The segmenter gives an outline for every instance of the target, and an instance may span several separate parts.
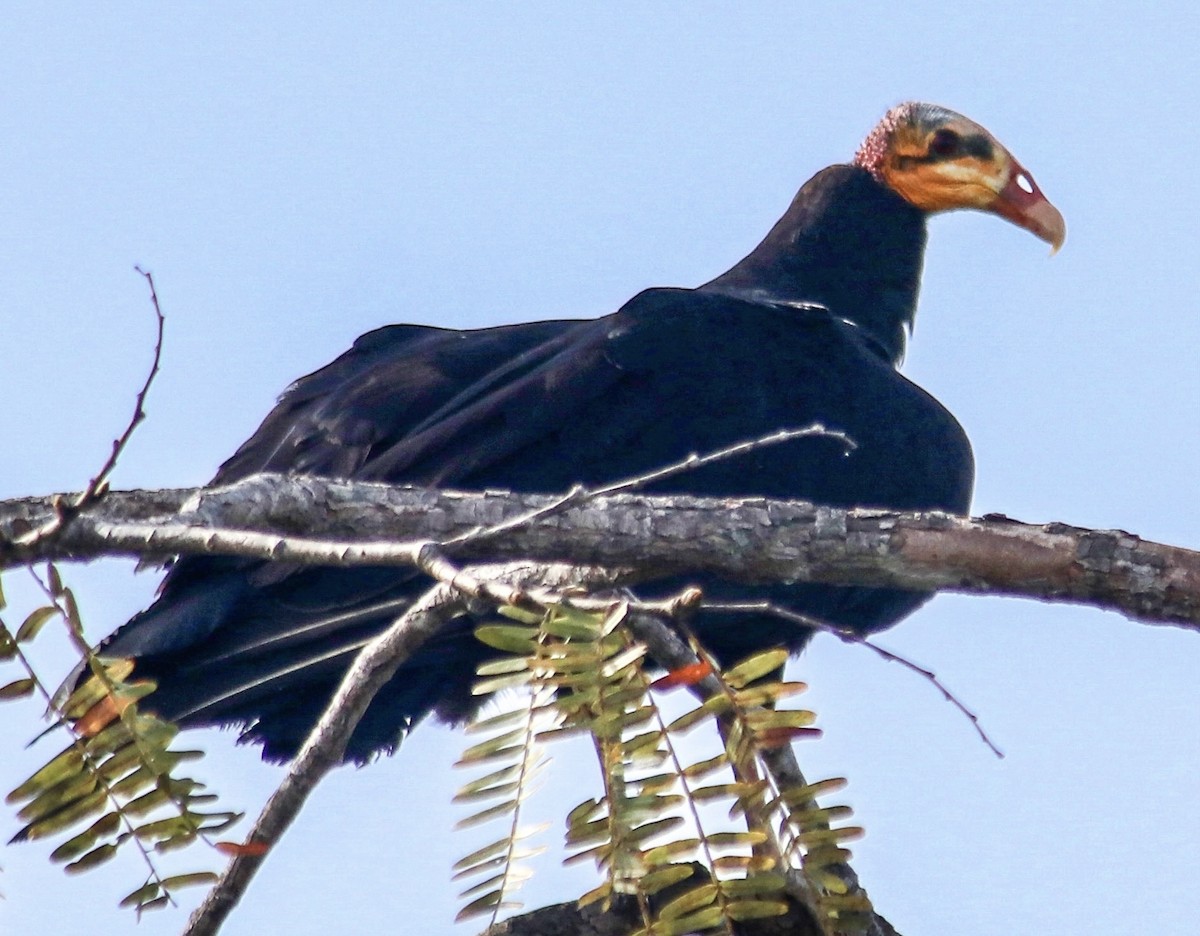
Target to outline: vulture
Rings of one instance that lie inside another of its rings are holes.
[[[897,371],[914,317],[930,214],[972,208],[1003,217],[1059,249],[1065,237],[1064,219],[1013,155],[979,124],[940,106],[909,102],[891,109],[863,141],[851,163],[829,166],[807,181],[759,245],[727,271],[697,288],[647,288],[608,316],[590,320],[550,320],[465,331],[404,323],[370,331],[333,362],[292,384],[250,439],[218,470],[213,484],[229,484],[261,471],[413,485],[551,493],[612,482],[780,430],[819,423],[854,440],[851,452],[837,438],[811,436],[761,448],[653,483],[648,493],[803,499],[831,506],[967,512],[975,469],[967,436],[948,410]],[[225,557],[185,557],[170,567],[155,602],[101,644],[104,656],[135,659],[135,675],[158,683],[141,706],[184,726],[234,724],[273,761],[294,757],[358,651],[431,584],[415,571],[388,567],[310,567]],[[393,749],[429,713],[454,723],[470,717],[480,702],[470,694],[477,666],[492,653],[472,635],[478,621],[464,613],[418,650],[375,697],[347,744],[345,757],[359,763]],[[802,583],[761,589],[708,578],[699,582],[708,598],[768,598],[801,614],[867,634],[891,626],[930,597],[915,591]],[[800,650],[813,631],[780,618],[700,612],[693,623],[698,637],[726,663],[766,646]]]

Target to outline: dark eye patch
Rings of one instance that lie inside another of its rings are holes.
[[[936,131],[931,139],[928,147],[931,155],[940,158],[947,158],[957,155],[962,147],[962,138],[954,131],[942,128]]]
[[[931,138],[928,147],[928,162],[967,156],[988,160],[993,159],[994,152],[992,143],[988,137],[979,134],[961,135],[953,130],[943,128],[936,131]]]
[[[994,150],[992,142],[987,137],[980,135],[965,136],[962,140],[962,148],[965,154],[987,160],[994,158]]]

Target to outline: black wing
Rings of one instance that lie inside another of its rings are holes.
[[[266,470],[432,485],[559,492],[573,484],[609,482],[772,431],[820,422],[848,433],[859,445],[849,456],[835,439],[810,438],[777,445],[659,483],[656,491],[805,498],[831,504],[966,510],[973,473],[969,446],[957,422],[929,396],[900,376],[853,327],[819,309],[766,305],[695,290],[654,289],[638,295],[616,314],[592,321],[539,323],[465,332],[402,325],[369,333],[335,363],[295,383],[253,437],[220,469],[218,483]],[[158,602],[116,634],[106,652],[139,657],[139,671],[160,679],[153,705],[165,716],[187,724],[237,721],[276,758],[290,756],[305,737],[356,650],[389,623],[424,586],[416,575],[393,569],[280,569],[269,564],[222,559],[185,559],[169,573]],[[346,753],[358,761],[394,745],[408,727],[434,708],[451,719],[469,714],[474,667],[484,653],[463,619],[409,660],[371,705]],[[803,612],[869,631],[887,626],[924,600],[925,595],[889,590],[794,586],[774,594]],[[712,648],[729,660],[757,646],[803,644],[808,632],[767,620],[735,626],[715,615],[699,622]],[[743,594],[722,582],[704,582],[711,594]]]

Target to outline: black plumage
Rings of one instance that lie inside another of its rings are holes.
[[[229,483],[262,470],[425,485],[549,492],[612,481],[776,430],[819,422],[848,434],[858,446],[848,454],[837,440],[816,437],[775,445],[660,482],[651,491],[801,498],[834,505],[967,511],[974,474],[966,434],[939,403],[896,371],[915,309],[929,211],[900,196],[864,161],[832,167],[810,179],[762,243],[733,269],[697,289],[656,288],[643,291],[613,315],[586,321],[548,321],[469,331],[398,324],[367,333],[336,361],[293,384],[251,439],[219,470],[214,483]],[[237,722],[271,759],[294,755],[357,650],[430,583],[414,573],[392,568],[306,568],[224,558],[185,558],[170,570],[157,601],[108,640],[104,653],[138,658],[136,673],[160,683],[143,705],[185,725]],[[346,757],[360,761],[395,746],[410,727],[432,710],[454,721],[471,713],[474,666],[489,654],[470,634],[475,621],[457,620],[405,664],[374,701],[349,743]],[[791,608],[867,633],[891,625],[927,598],[923,593],[799,584],[766,591]],[[702,613],[695,624],[702,638],[724,660],[777,642],[799,650],[810,632],[773,618],[737,619]],[[706,580],[708,593],[726,598],[764,592]]]

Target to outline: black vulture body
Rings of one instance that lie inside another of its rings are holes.
[[[778,430],[819,423],[846,433],[858,446],[848,453],[836,439],[817,437],[777,444],[660,482],[651,492],[809,499],[831,505],[967,511],[974,474],[969,443],[946,409],[895,371],[915,307],[925,239],[925,216],[858,167],[835,166],[813,177],[759,248],[726,274],[697,289],[656,288],[644,291],[611,316],[588,321],[549,321],[469,331],[398,324],[369,333],[337,360],[291,387],[254,436],[223,466],[214,481],[224,484],[261,470],[469,489],[496,488],[549,493],[616,480]],[[188,558],[171,568],[157,603],[124,626],[103,648],[107,654],[138,657],[137,674],[160,682],[145,706],[183,724],[241,723],[270,759],[292,757],[319,715],[357,649],[430,584],[414,573],[388,568],[299,568],[220,558]],[[454,721],[471,714],[474,667],[488,653],[470,634],[475,621],[462,618],[419,651],[376,697],[348,745],[346,758],[361,761],[395,746],[411,726],[433,710]],[[890,626],[925,600],[924,593],[798,584],[764,591],[703,580],[710,596],[770,597],[803,613],[869,632]],[[724,661],[776,643],[799,650],[811,632],[773,618],[733,618],[701,613],[695,627],[708,646]]]

